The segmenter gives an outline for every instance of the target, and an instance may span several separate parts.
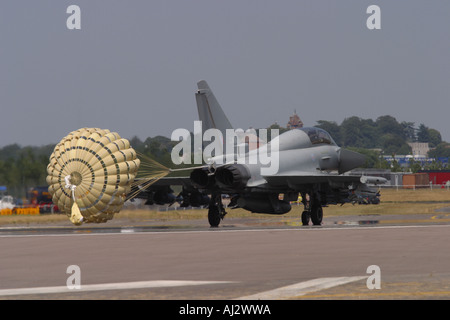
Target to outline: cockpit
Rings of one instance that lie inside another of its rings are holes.
[[[332,138],[329,134],[329,133],[322,129],[314,127],[305,127],[303,128],[299,128],[299,130],[301,130],[307,134],[310,140],[313,145],[322,144],[336,145],[336,144]]]
[[[335,142],[329,134],[329,133],[322,129],[314,127],[303,127],[292,130],[289,130],[286,132],[275,138],[270,142],[271,144],[278,140],[278,150],[292,150],[302,148],[307,148],[320,145],[324,145],[337,146]]]

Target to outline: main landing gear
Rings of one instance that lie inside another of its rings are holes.
[[[305,226],[309,225],[309,221],[311,220],[312,224],[315,225],[320,225],[322,224],[323,216],[323,210],[318,196],[316,196],[310,197],[309,194],[306,194],[301,197],[303,198],[304,210],[301,217],[302,223]]]
[[[209,206],[208,213],[208,220],[211,227],[214,228],[218,227],[221,221],[225,216],[227,214],[222,203],[221,195],[220,194],[218,195],[212,195]]]

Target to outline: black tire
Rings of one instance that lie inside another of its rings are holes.
[[[215,205],[209,206],[208,215],[208,219],[210,226],[214,228],[219,226],[220,222],[221,222],[221,218],[218,206]]]
[[[314,226],[315,225],[320,225],[322,224],[323,216],[323,210],[321,206],[322,205],[313,205],[312,209],[311,210],[311,220]]]
[[[310,213],[307,211],[303,211],[302,216],[301,214],[301,219],[303,226],[305,226],[309,225],[310,217]]]

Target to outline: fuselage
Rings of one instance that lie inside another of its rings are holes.
[[[340,160],[340,148],[326,131],[319,128],[312,127],[290,130],[276,137],[266,144],[257,149],[255,149],[243,154],[238,154],[233,161],[229,161],[228,164],[243,164],[249,172],[250,179],[246,182],[248,187],[253,187],[264,184],[266,181],[264,177],[278,175],[296,175],[308,173],[314,173],[322,171],[330,172],[339,170]],[[223,162],[225,156],[219,156],[211,159],[214,164],[218,166]]]

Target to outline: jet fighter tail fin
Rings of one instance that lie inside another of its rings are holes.
[[[202,80],[197,83],[198,89],[196,96],[197,106],[198,110],[199,118],[202,122],[203,130],[214,128],[219,129],[225,137],[226,129],[232,129],[232,126],[214,95],[212,91],[209,87],[206,81]]]

